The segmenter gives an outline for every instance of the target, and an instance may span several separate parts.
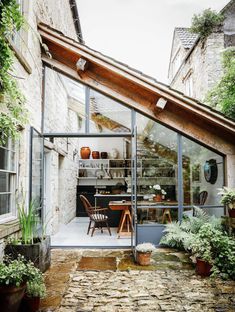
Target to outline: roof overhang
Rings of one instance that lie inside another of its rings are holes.
[[[43,43],[47,45],[52,58],[48,58],[45,53],[42,56],[43,61],[49,66],[51,66],[61,72],[122,103],[179,132],[219,151],[225,154],[230,154],[235,153],[235,122],[226,118],[221,114],[191,98],[185,96],[181,93],[164,84],[159,83],[154,79],[139,72],[133,69],[83,45],[65,36],[61,33],[44,24],[39,24],[39,32],[42,38]],[[158,106],[159,99],[163,99],[166,103],[163,108]]]

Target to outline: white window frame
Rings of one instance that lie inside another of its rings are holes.
[[[6,195],[10,194],[11,195],[10,199],[10,203],[9,212],[4,214],[0,214],[0,223],[3,223],[17,218],[15,198],[17,183],[17,165],[16,167],[17,161],[17,157],[16,144],[14,149],[12,140],[9,139],[5,147],[1,146],[0,145],[1,149],[5,150],[9,152],[7,163],[7,169],[1,169],[0,167],[0,172],[7,173],[9,173],[10,179],[10,190],[7,192],[0,192],[0,195]],[[13,172],[11,169],[13,168],[9,168],[11,161],[11,154],[14,153],[14,161],[13,159],[14,164],[14,168]]]
[[[178,47],[178,49],[176,51],[172,60],[172,71],[173,75],[172,76],[174,77],[178,71],[181,65],[182,61],[180,55],[180,47]]]

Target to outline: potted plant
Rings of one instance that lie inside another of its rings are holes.
[[[39,310],[40,304],[40,300],[46,296],[46,289],[42,274],[39,270],[38,273],[32,280],[28,281],[26,287],[26,291],[22,300],[20,308],[20,311],[24,312],[25,311],[31,312],[35,312]]]
[[[18,256],[17,259],[11,260],[7,258],[2,262],[0,264],[0,306],[1,312],[17,312],[26,288],[26,283],[31,280],[33,280],[40,270],[34,267],[33,263],[27,262],[22,256]]]
[[[211,247],[209,242],[205,240],[201,241],[195,234],[195,240],[192,242],[191,249],[192,252],[196,258],[196,272],[198,275],[206,277],[206,276],[210,276],[211,272],[213,259],[212,258],[211,251]]]
[[[235,218],[235,189],[226,187],[222,187],[224,188],[219,189],[219,195],[222,195],[221,201],[220,202],[227,207],[229,215],[231,218]]]
[[[152,198],[157,202],[161,202],[162,198],[162,193],[161,186],[159,184],[155,184],[157,185],[149,186],[150,190],[154,192],[155,194],[156,195]]]
[[[138,244],[136,247],[136,261],[139,265],[146,266],[150,264],[150,260],[152,252],[157,248],[152,244],[150,243],[141,243],[143,244]]]
[[[36,205],[34,201],[30,201],[28,212],[25,208],[24,202],[20,205],[18,205],[18,214],[21,232],[21,239],[16,239],[8,241],[5,248],[5,254],[9,255],[13,258],[17,258],[18,254],[20,254],[24,256],[27,261],[32,261],[37,268],[44,272],[49,268],[51,262],[50,241],[50,237],[43,234],[39,235],[38,229],[41,221],[37,213]]]

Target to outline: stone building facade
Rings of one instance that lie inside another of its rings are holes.
[[[42,42],[37,30],[38,23],[41,22],[49,24],[74,40],[82,42],[82,38],[76,5],[75,1],[65,0],[58,0],[54,1],[46,0],[38,0],[34,1],[22,0],[19,3],[25,19],[25,26],[20,32],[15,34],[12,43],[12,47],[15,54],[15,60],[13,68],[13,73],[19,78],[18,83],[26,99],[26,108],[28,111],[29,124],[20,132],[20,140],[16,143],[15,164],[15,173],[12,174],[15,187],[11,195],[13,204],[6,208],[8,213],[2,216],[0,227],[0,256],[4,246],[4,239],[18,231],[19,227],[16,217],[16,205],[17,197],[21,198],[23,193],[27,203],[29,192],[30,132],[30,127],[34,127],[40,133],[42,122],[41,118],[42,107],[43,69],[41,57]],[[45,141],[45,157],[50,164],[49,167],[50,175],[46,182],[46,189],[51,191],[50,204],[50,210],[47,214],[47,231],[52,234],[58,229],[60,220],[63,219],[63,222],[68,222],[75,216],[76,210],[76,185],[77,183],[76,170],[72,170],[75,160],[72,153],[75,142],[69,142],[69,139],[58,139],[54,142]],[[57,110],[57,117],[59,122],[64,119],[65,112]],[[51,88],[57,87],[59,81],[51,82]],[[71,112],[66,112],[66,116]]]
[[[175,28],[172,45],[168,74],[169,82],[171,87],[178,90],[191,97],[204,101],[206,94],[219,80],[223,72],[221,64],[221,53],[227,48],[235,45],[235,1],[231,0],[221,12],[224,16],[224,21],[223,26],[218,28],[203,41],[199,39],[197,35],[190,33],[188,28]]]
[[[81,44],[82,40],[75,0],[39,0],[35,1],[24,0],[20,1],[28,26],[15,36],[12,46],[16,56],[13,71],[16,76],[21,78],[18,82],[26,98],[26,106],[29,116],[29,122],[21,132],[15,150],[9,152],[15,158],[15,170],[10,173],[15,183],[11,195],[14,200],[18,194],[24,193],[25,199],[29,199],[33,187],[36,197],[43,193],[44,218],[48,234],[54,234],[62,223],[67,223],[76,216],[76,193],[79,151],[89,135],[97,139],[100,128],[105,128],[110,135],[117,127],[121,133],[127,131],[130,137],[134,132],[134,126],[141,126],[142,122],[138,122],[138,117],[147,117],[146,124],[151,125],[150,130],[160,128],[152,134],[160,146],[167,143],[174,132],[174,147],[178,154],[178,149],[188,154],[198,155],[196,151],[208,146],[207,157],[201,159],[202,164],[210,158],[217,157],[220,174],[217,187],[221,186],[225,180],[229,186],[234,186],[235,148],[233,139],[234,131],[234,124],[216,112],[202,107],[195,101],[184,96],[151,78],[135,70]],[[16,205],[10,205],[6,215],[0,213],[0,248],[4,248],[4,238],[19,232]],[[40,133],[47,137],[44,141],[44,172],[40,169],[41,155],[41,140]],[[181,203],[175,208],[183,210],[183,169],[179,181],[181,192]],[[203,173],[203,164],[193,182],[196,188]],[[74,137],[50,135],[45,134],[58,131],[64,134],[75,133]],[[88,63],[87,72],[85,67],[81,70],[77,65],[79,59]],[[32,161],[32,150],[34,155],[34,168],[30,171],[29,165]],[[185,49],[191,49],[183,47],[178,52],[184,57]],[[219,198],[207,197],[213,204]],[[97,142],[93,142],[94,150],[99,150]],[[224,167],[226,167],[226,176],[224,181]],[[180,162],[180,156],[173,159]],[[4,154],[3,148],[0,146],[0,152]],[[84,141],[78,136],[82,133]],[[209,191],[216,188],[214,184]],[[85,122],[81,123],[81,115]],[[96,122],[102,116],[100,123]],[[189,39],[194,42],[196,38]],[[133,116],[138,116],[135,121]],[[183,166],[183,161],[178,165]],[[110,110],[107,114],[107,106]],[[174,51],[178,51],[174,46]]]

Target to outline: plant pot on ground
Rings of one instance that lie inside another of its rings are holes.
[[[143,266],[147,266],[150,265],[150,261],[152,252],[156,249],[154,245],[150,243],[143,243],[136,246],[136,261],[139,265]]]
[[[24,295],[26,287],[26,283],[31,280],[36,276],[41,273],[32,263],[28,262],[20,255],[17,259],[13,260],[6,259],[4,262],[0,263],[0,308],[1,312],[17,312],[19,308],[22,298]]]
[[[212,266],[211,264],[201,259],[197,258],[196,261],[196,273],[201,276],[208,277],[206,276],[210,276],[211,272]]]
[[[15,259],[18,257],[18,253],[24,256],[27,261],[32,261],[37,268],[44,272],[50,267],[51,259],[50,241],[50,237],[43,235],[39,235],[37,230],[40,225],[40,219],[37,214],[37,211],[35,202],[30,203],[28,211],[26,212],[24,201],[22,205],[18,205],[18,212],[21,231],[22,237],[18,240],[9,241],[5,248],[5,254],[10,256]]]
[[[222,195],[221,201],[220,202],[225,205],[228,211],[228,213],[231,218],[235,218],[235,189],[226,187],[222,187],[224,188],[219,189],[219,195]]]
[[[42,298],[44,298],[46,294],[46,290],[42,275],[43,274],[37,274],[33,280],[27,282],[26,292],[25,293],[20,306],[20,312],[26,312],[24,311],[31,312],[35,312],[39,310],[41,297]]]

